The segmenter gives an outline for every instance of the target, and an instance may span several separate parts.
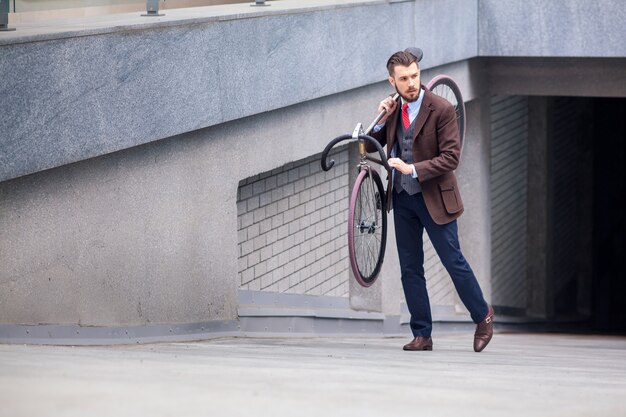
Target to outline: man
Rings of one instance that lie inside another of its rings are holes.
[[[420,82],[420,69],[418,65],[422,52],[417,47],[391,55],[387,63],[389,81],[401,97],[397,102],[391,96],[379,103],[379,112],[386,111],[385,115],[373,129],[371,135],[383,145],[387,145],[388,163],[393,169],[388,185],[387,202],[388,211],[393,206],[397,248],[401,270],[401,278],[406,300],[411,316],[410,325],[414,339],[404,346],[404,350],[432,350],[432,318],[424,273],[423,230],[426,229],[434,248],[451,277],[461,299],[477,326],[474,338],[474,350],[479,353],[487,346],[493,334],[493,308],[485,301],[477,280],[469,264],[462,255],[458,239],[457,218],[463,213],[463,205],[454,172],[459,162],[460,150],[460,140],[455,110],[450,103],[427,90]]]

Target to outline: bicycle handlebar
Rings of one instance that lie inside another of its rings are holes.
[[[384,152],[380,143],[369,135],[370,132],[373,128],[380,120],[387,111],[383,109],[365,131],[364,134],[358,134],[358,140],[362,139],[374,144],[380,156],[380,160],[369,158],[367,159],[382,165],[390,172],[392,171],[391,167],[389,166]],[[347,134],[338,137],[334,139],[327,145],[322,154],[321,161],[321,166],[324,171],[328,171],[334,166],[335,160],[330,160],[327,165],[326,161],[330,150],[338,143],[345,140],[356,138],[354,135]],[[393,94],[393,100],[397,100],[399,97],[399,93]]]
[[[343,140],[353,139],[353,136],[349,134],[345,134],[338,137],[329,142],[322,154],[321,159],[321,166],[324,171],[329,171],[334,165],[335,161],[331,159],[327,164],[328,154],[333,147],[340,142],[345,141]],[[375,145],[376,149],[380,156],[380,161],[374,160],[372,161],[379,163],[384,166],[387,171],[392,171],[391,167],[388,165],[387,161],[386,156],[382,147],[378,141],[370,136],[365,134],[361,134],[357,136],[359,140],[365,140]]]

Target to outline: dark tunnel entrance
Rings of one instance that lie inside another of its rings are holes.
[[[592,314],[592,325],[595,330],[626,333],[626,275],[623,264],[626,260],[625,246],[626,222],[624,218],[626,214],[626,139],[626,99],[603,98],[593,100],[593,130],[592,128],[594,178],[593,201],[593,247],[592,287],[593,291]]]
[[[626,150],[626,98],[587,98],[555,97],[546,99],[546,198],[547,229],[546,314],[551,323],[567,323],[584,331],[608,333],[626,333],[626,284],[626,276],[622,264],[626,261],[625,244]]]

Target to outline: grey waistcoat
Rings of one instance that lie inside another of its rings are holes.
[[[412,154],[413,136],[416,117],[411,124],[408,129],[405,129],[402,120],[401,111],[399,111],[399,119],[397,124],[396,137],[396,150],[395,155],[400,158],[406,163],[410,164],[414,163]],[[421,187],[417,179],[413,178],[410,174],[406,175],[402,174],[398,171],[394,170],[394,187],[397,193],[403,190],[410,195],[413,195],[421,191]]]

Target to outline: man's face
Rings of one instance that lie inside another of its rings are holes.
[[[416,63],[414,62],[407,67],[400,65],[395,65],[393,75],[389,77],[389,81],[391,84],[405,101],[409,102],[413,102],[418,99],[420,91],[420,71]]]

